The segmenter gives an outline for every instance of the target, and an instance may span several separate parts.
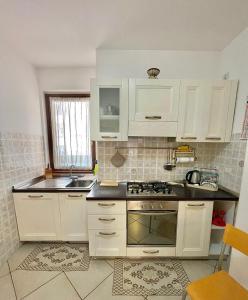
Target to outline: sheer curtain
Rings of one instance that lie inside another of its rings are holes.
[[[55,169],[67,169],[72,165],[80,169],[92,169],[92,160],[90,136],[89,119],[89,98],[57,97],[50,97],[51,116],[52,126],[53,144],[54,166]]]

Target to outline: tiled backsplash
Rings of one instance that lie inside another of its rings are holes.
[[[211,152],[212,160],[211,165],[216,167],[219,171],[220,175],[219,182],[222,186],[226,187],[231,190],[238,193],[240,192],[241,182],[243,170],[243,165],[245,157],[247,140],[240,140],[240,134],[234,134],[230,143],[220,144],[216,144],[212,147]]]
[[[196,151],[197,160],[193,163],[179,164],[171,171],[164,170],[163,166],[167,160],[167,150],[159,149],[120,149],[119,151],[126,159],[124,165],[119,168],[114,167],[109,161],[115,152],[115,146],[144,147],[176,147],[183,143],[172,142],[168,142],[167,138],[129,138],[129,142],[98,142],[99,179],[132,180],[162,180],[171,181],[184,179],[186,172],[194,167],[217,167],[220,175],[220,184],[236,192],[240,191],[240,184],[243,168],[239,166],[239,162],[244,160],[245,154],[245,149],[246,141],[240,141],[239,135],[234,135],[231,143],[222,144],[214,143],[194,143],[190,144]]]
[[[12,185],[40,175],[44,173],[44,153],[43,140],[42,136],[32,135],[27,135],[16,133],[0,133],[0,265],[13,253],[18,246],[19,242],[13,199],[11,191]]]

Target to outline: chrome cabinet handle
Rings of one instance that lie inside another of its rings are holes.
[[[115,221],[117,219],[115,218],[98,218],[99,221],[110,221],[108,222],[112,221]]]
[[[29,198],[41,198],[45,196],[42,195],[28,195]]]
[[[159,253],[159,250],[143,250],[143,253],[148,254],[155,254]]]
[[[118,137],[116,136],[101,136],[102,138],[111,139],[111,138],[116,139]]]
[[[153,211],[155,212],[143,212],[135,211],[136,216],[137,215],[141,215],[156,216],[171,215],[176,215],[177,213],[177,211],[159,212]]]
[[[159,116],[145,116],[145,119],[152,120],[159,120],[163,117]]]
[[[221,140],[221,137],[207,137],[204,139],[209,140]]]
[[[201,204],[187,204],[187,206],[192,207],[202,207],[206,205],[203,203],[199,203]]]
[[[108,203],[110,204],[104,203],[98,203],[98,206],[107,207],[112,207],[116,205],[116,203]]]
[[[73,195],[69,194],[68,197],[73,198],[81,198],[82,197],[81,193],[80,195]]]
[[[197,137],[181,137],[181,139],[197,139]]]
[[[110,236],[117,234],[115,233],[117,232],[106,233],[108,232],[99,232],[99,235]]]

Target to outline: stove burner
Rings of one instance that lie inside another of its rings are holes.
[[[147,195],[156,196],[156,194],[160,194],[159,195],[163,194],[167,195],[171,194],[172,190],[172,187],[165,182],[161,181],[152,181],[148,182],[128,182],[127,185],[127,189],[128,193],[135,194],[133,195],[138,194]]]

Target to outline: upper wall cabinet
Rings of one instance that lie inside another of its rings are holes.
[[[129,79],[129,125],[128,136],[158,136],[175,137],[177,133],[178,107],[179,105],[179,94],[180,80],[147,79]]]
[[[128,126],[128,80],[117,80],[113,80],[103,81],[97,81],[93,80],[91,83],[91,99],[90,103],[91,111],[91,139],[98,141],[126,141],[128,138],[127,134]]]
[[[180,92],[181,98],[178,123],[177,141],[200,142],[226,142],[230,141],[231,135],[237,88],[237,81],[225,81],[221,80],[217,81],[203,81],[185,80],[181,82],[181,88]]]

